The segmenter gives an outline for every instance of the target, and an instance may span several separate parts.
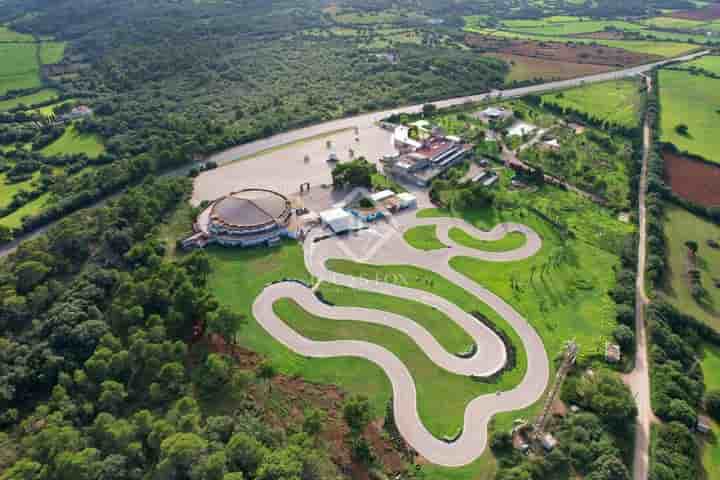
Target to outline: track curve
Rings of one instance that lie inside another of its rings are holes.
[[[390,224],[382,224],[346,237],[337,237],[317,242],[312,241],[319,233],[311,234],[305,242],[304,256],[307,268],[318,280],[424,303],[443,312],[469,334],[477,345],[477,351],[471,358],[461,358],[445,350],[426,328],[405,317],[376,310],[354,307],[331,307],[319,301],[310,289],[294,282],[282,282],[266,287],[253,303],[253,315],[269,334],[296,353],[309,357],[320,358],[347,356],[363,358],[374,363],[384,370],[392,385],[395,420],[402,436],[421,455],[432,463],[452,467],[468,464],[480,456],[486,448],[488,423],[494,414],[524,408],[538,400],[546,388],[549,376],[549,364],[541,339],[525,319],[501,298],[453,270],[448,263],[452,257],[463,256],[498,262],[522,260],[535,254],[541,248],[542,240],[533,230],[524,225],[508,223],[499,225],[490,231],[479,230],[461,220],[448,218],[416,218],[414,213],[395,216]],[[394,354],[383,347],[364,341],[341,340],[333,341],[316,341],[305,337],[291,328],[274,313],[273,306],[279,299],[291,299],[312,314],[336,321],[362,321],[384,325],[405,333],[439,366],[450,372],[461,375],[489,376],[503,367],[507,355],[503,343],[494,332],[459,307],[439,296],[423,291],[385,282],[380,279],[368,280],[330,271],[325,264],[330,259],[347,259],[375,265],[410,265],[429,270],[443,276],[490,306],[515,329],[527,354],[527,370],[520,384],[508,391],[478,396],[466,406],[462,433],[456,441],[449,443],[433,436],[425,427],[418,413],[416,387],[410,371]],[[459,246],[448,237],[448,230],[457,226],[479,239],[492,241],[501,239],[507,233],[517,231],[527,235],[526,244],[515,250],[504,252],[487,252]],[[416,250],[405,243],[401,235],[407,229],[423,225],[437,225],[438,238],[449,248],[427,252]]]

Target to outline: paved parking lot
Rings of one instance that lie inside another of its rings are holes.
[[[350,160],[349,149],[353,148],[355,158],[363,156],[370,161],[375,162],[384,155],[395,153],[391,133],[376,126],[369,126],[359,129],[358,142],[353,128],[338,133],[272,150],[247,159],[228,164],[214,170],[205,172],[196,178],[192,203],[197,204],[204,200],[213,200],[232,191],[247,188],[258,187],[271,188],[286,195],[291,195],[298,192],[301,183],[308,182],[313,186],[331,183],[332,164],[328,164],[327,159],[331,151],[335,152],[341,162]],[[327,141],[332,141],[332,149],[327,148]],[[307,164],[304,160],[306,154],[311,159]]]

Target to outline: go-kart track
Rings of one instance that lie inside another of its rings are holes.
[[[461,220],[446,218],[417,218],[413,211],[394,216],[389,224],[383,222],[347,236],[339,236],[315,242],[315,238],[325,232],[315,231],[304,242],[304,255],[307,268],[318,280],[424,303],[443,312],[471,336],[478,349],[471,358],[461,358],[445,350],[427,330],[409,318],[372,309],[330,306],[319,301],[310,288],[294,282],[282,282],[266,287],[253,304],[253,315],[269,334],[296,353],[309,357],[324,358],[349,356],[367,359],[382,368],[392,383],[395,421],[402,436],[419,454],[432,463],[450,467],[462,466],[478,458],[486,448],[488,423],[495,414],[527,407],[539,399],[548,385],[549,365],[542,341],[537,333],[521,315],[499,297],[451,268],[448,263],[451,258],[461,256],[496,262],[510,262],[525,259],[537,253],[541,246],[541,238],[530,228],[517,224],[501,224],[489,232],[478,230]],[[412,265],[435,272],[477,297],[503,317],[517,333],[527,354],[527,371],[520,384],[510,390],[476,397],[467,405],[461,436],[451,443],[435,438],[424,426],[417,409],[416,387],[410,371],[393,353],[382,347],[363,341],[315,341],[307,338],[292,329],[274,313],[273,305],[280,299],[289,298],[311,314],[335,321],[360,321],[382,325],[404,332],[424,351],[428,358],[442,368],[459,375],[488,376],[500,370],[506,361],[506,351],[500,338],[476,318],[441,297],[422,291],[376,280],[363,279],[330,271],[325,265],[328,259],[345,259],[376,265]],[[494,241],[511,232],[522,232],[527,238],[525,245],[513,251],[501,252],[485,252],[457,245],[447,236],[450,227],[459,227],[481,240]],[[437,225],[438,238],[449,248],[431,251],[415,250],[402,239],[402,231],[421,225]]]

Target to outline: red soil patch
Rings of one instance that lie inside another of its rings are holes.
[[[670,15],[671,17],[675,18],[693,20],[712,20],[720,18],[720,3],[716,3],[700,9],[675,12]]]
[[[492,53],[501,53],[554,61],[558,61],[579,64],[588,64],[621,67],[631,66],[648,63],[663,58],[655,55],[649,55],[606,46],[582,44],[569,44],[554,42],[541,42],[529,40],[507,39],[492,36],[474,35],[466,35],[465,42],[470,46]]]
[[[492,53],[487,55],[501,59],[511,65],[511,73],[508,80],[518,80],[518,81],[539,79],[550,80],[561,80],[611,71],[612,67],[605,65],[584,64],[567,62],[543,59],[503,53]]]
[[[672,191],[681,197],[704,206],[713,206],[720,205],[720,166],[715,166],[705,162],[693,159],[668,151],[663,151],[666,175]]]

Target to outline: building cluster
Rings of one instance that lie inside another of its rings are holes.
[[[334,234],[339,234],[365,228],[367,224],[382,219],[387,218],[402,210],[414,208],[418,205],[415,196],[407,192],[397,193],[391,190],[385,190],[374,193],[368,193],[362,190],[358,190],[353,194],[349,195],[349,199],[333,206],[333,208],[320,212],[319,216],[322,224]]]
[[[438,130],[426,131],[424,125],[415,124],[409,127],[402,125],[396,127],[393,134],[393,141],[401,154],[381,159],[386,174],[402,181],[422,187],[428,187],[432,180],[466,157],[473,148],[472,144],[464,143],[459,137],[443,136]],[[411,132],[418,132],[414,136]]]

